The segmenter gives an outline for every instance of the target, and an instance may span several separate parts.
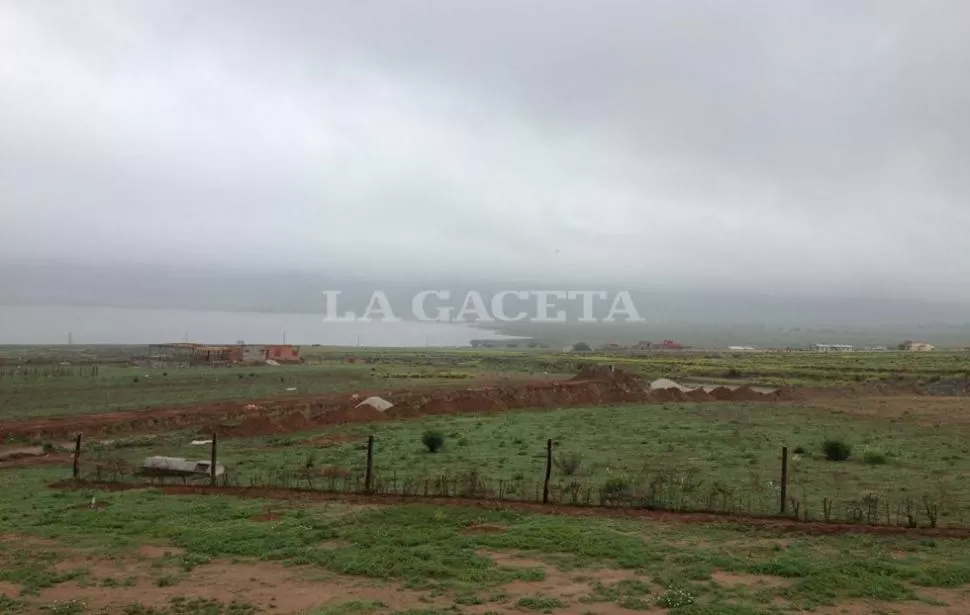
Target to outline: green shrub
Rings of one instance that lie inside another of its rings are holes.
[[[566,476],[573,476],[579,472],[582,462],[582,456],[577,453],[565,453],[557,456],[553,461],[556,468]]]
[[[835,439],[828,439],[823,444],[823,451],[827,460],[832,461],[845,461],[851,456],[852,450],[851,445],[841,440]]]
[[[519,607],[530,610],[536,610],[545,612],[549,612],[555,609],[567,606],[562,600],[556,598],[537,596],[535,597],[523,597],[518,602]]]
[[[799,446],[795,448],[794,448],[792,452],[796,455],[805,455],[809,452],[804,448],[805,447]]]
[[[632,483],[625,477],[619,476],[608,479],[604,485],[600,490],[600,495],[601,503],[608,505],[620,503],[629,499],[632,495]]]
[[[864,454],[864,463],[872,465],[883,465],[887,463],[887,456],[883,452],[876,450],[867,450]]]
[[[429,452],[434,453],[438,452],[443,446],[445,439],[444,435],[440,432],[436,431],[426,431],[422,437],[422,442]]]

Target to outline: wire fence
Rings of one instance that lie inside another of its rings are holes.
[[[303,463],[261,471],[241,471],[218,463],[218,437],[213,434],[209,459],[194,470],[168,473],[149,470],[116,457],[95,455],[82,461],[82,436],[76,437],[72,478],[97,483],[130,483],[147,485],[202,484],[217,487],[301,490],[332,493],[521,502],[558,506],[621,508],[757,517],[769,516],[814,523],[833,523],[920,528],[953,527],[968,528],[966,510],[947,507],[944,494],[895,497],[869,492],[853,498],[816,496],[788,485],[788,447],[780,449],[777,481],[754,480],[734,483],[706,479],[698,469],[665,468],[635,476],[593,477],[580,472],[579,462],[567,455],[555,457],[552,439],[547,441],[545,471],[540,477],[499,477],[477,470],[419,475],[374,469],[375,436],[368,437],[363,471],[317,466],[310,452]]]

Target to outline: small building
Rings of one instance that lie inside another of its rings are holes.
[[[756,349],[752,346],[730,346],[727,348],[731,351],[753,351]]]
[[[854,346],[846,344],[813,344],[810,349],[816,352],[849,352],[855,350]]]
[[[176,343],[172,344],[154,344],[149,346],[149,352],[144,362],[152,366],[163,366],[180,367],[246,364],[262,364],[270,360],[280,363],[303,363],[299,346],[287,345],[249,345],[245,344],[225,345],[210,345],[194,343]]]
[[[300,355],[300,350],[298,346],[279,344],[281,345],[268,345],[263,347],[265,360],[272,360],[281,363],[299,363],[304,361]]]
[[[678,350],[685,349],[688,347],[676,340],[664,340],[661,342],[639,341],[633,348],[633,350],[643,351],[650,350]]]
[[[201,460],[195,461],[182,458],[161,456],[155,456],[144,459],[139,468],[137,473],[143,476],[163,478],[167,477],[200,478],[212,477],[211,462],[207,460]],[[226,472],[223,464],[217,462],[215,466],[215,477],[221,476]]]
[[[935,350],[935,346],[931,344],[923,342],[910,342],[907,346],[907,351],[918,352],[927,352]]]

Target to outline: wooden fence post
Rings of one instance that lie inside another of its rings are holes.
[[[82,434],[78,433],[76,437],[75,444],[73,459],[73,479],[77,480],[79,477],[79,459],[81,450],[82,438]]]
[[[367,452],[367,460],[365,480],[365,489],[367,493],[371,493],[373,489],[373,459],[374,437],[375,436],[371,435],[368,437]]]
[[[782,464],[781,473],[780,496],[780,511],[783,516],[787,513],[787,500],[789,476],[789,450],[787,446],[782,447]]]
[[[213,432],[212,437],[210,467],[210,485],[214,487],[216,484],[217,450],[217,434]]]
[[[552,465],[552,460],[553,440],[548,438],[547,443],[547,451],[546,468],[543,492],[543,504],[549,504],[549,489]]]

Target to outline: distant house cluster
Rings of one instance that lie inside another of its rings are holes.
[[[549,345],[537,342],[533,340],[471,340],[470,345],[474,348],[505,348],[509,349],[528,348],[549,348]]]
[[[690,348],[677,340],[663,340],[662,342],[640,341],[631,346],[627,346],[615,343],[608,343],[601,346],[599,350],[608,351],[642,351],[665,350],[680,350]]]
[[[154,367],[170,366],[175,367],[275,364],[293,364],[305,362],[300,353],[300,347],[286,344],[256,345],[240,343],[232,345],[211,345],[185,342],[181,343],[157,344],[150,345],[147,356],[138,358]]]

